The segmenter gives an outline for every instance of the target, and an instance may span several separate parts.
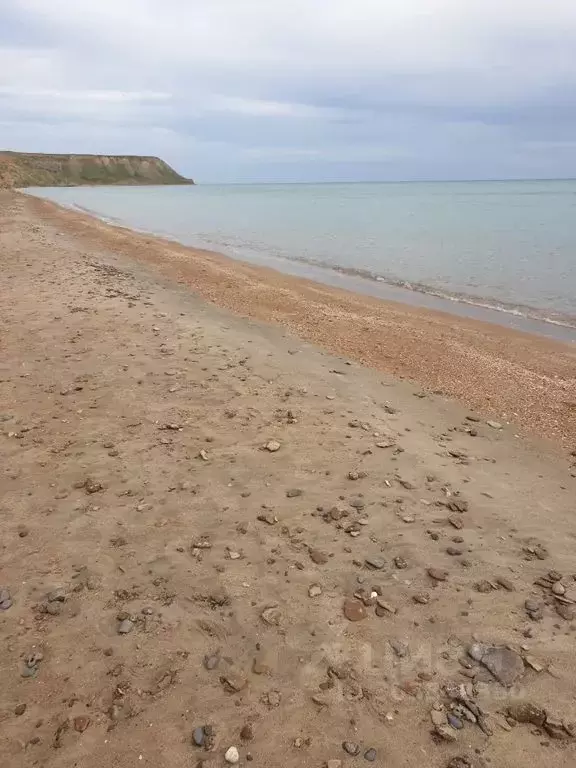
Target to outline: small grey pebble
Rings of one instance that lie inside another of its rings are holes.
[[[117,630],[118,634],[127,634],[132,631],[134,627],[134,623],[129,619],[124,619],[119,625]]]
[[[459,718],[454,715],[448,712],[447,716],[448,722],[453,729],[459,730],[463,728],[463,723]]]
[[[345,741],[342,745],[345,752],[346,752],[350,755],[355,756],[359,754],[360,750],[360,746],[353,742]]]
[[[7,588],[0,588],[0,610],[4,611],[9,609],[13,604],[10,592]]]
[[[375,762],[377,754],[375,749],[371,748],[365,752],[364,757],[367,761],[371,762]]]
[[[204,745],[205,741],[205,732],[203,727],[196,727],[193,732],[193,741],[195,745],[200,747]]]
[[[66,594],[63,588],[57,588],[47,594],[47,600],[50,602],[65,602],[66,598]]]
[[[22,671],[21,673],[21,677],[26,678],[30,678],[35,677],[38,671],[38,668],[34,666],[25,666]]]

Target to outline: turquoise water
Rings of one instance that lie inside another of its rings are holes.
[[[79,208],[116,223],[168,236],[186,244],[213,249],[236,258],[272,266],[288,272],[306,274],[325,282],[352,287],[371,285],[367,293],[382,293],[386,286],[401,286],[401,295],[412,294],[411,303],[430,304],[425,297],[443,298],[450,312],[474,314],[471,307],[490,308],[508,316],[502,321],[512,325],[511,317],[526,318],[576,328],[576,181],[555,181],[452,182],[295,185],[247,185],[176,187],[121,187],[37,189],[29,191],[65,205]]]

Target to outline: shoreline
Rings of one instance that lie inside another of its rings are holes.
[[[106,247],[159,270],[161,274],[189,287],[198,295],[220,307],[251,319],[278,324],[302,339],[386,373],[418,383],[428,392],[441,393],[496,419],[516,424],[519,429],[568,447],[576,443],[576,351],[569,344],[469,318],[375,298],[279,272],[269,267],[252,265],[215,252],[190,247],[165,238],[106,223],[100,219],[42,198],[16,192],[26,209],[88,242]]]
[[[42,189],[23,189],[22,193],[50,201],[66,209],[88,215],[113,226],[164,239],[198,250],[204,250],[256,266],[268,267],[294,277],[300,277],[329,286],[387,301],[443,312],[465,318],[478,320],[576,345],[576,315],[572,312],[509,301],[471,292],[452,290],[426,283],[393,277],[366,269],[323,262],[294,255],[282,255],[274,251],[235,245],[228,242],[219,243],[186,234],[166,232],[136,221],[136,216],[120,219],[110,214],[86,207],[74,201],[66,201],[44,194]]]

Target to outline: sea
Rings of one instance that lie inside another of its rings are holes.
[[[231,257],[364,294],[485,320],[576,344],[576,180],[529,181],[408,182],[304,184],[254,184],[141,187],[89,187],[26,189],[30,193],[90,214],[116,225],[161,235],[187,245],[214,250]]]

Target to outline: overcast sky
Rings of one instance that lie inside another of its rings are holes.
[[[576,176],[576,0],[0,0],[0,148],[57,152],[157,154],[199,182],[489,178]]]

